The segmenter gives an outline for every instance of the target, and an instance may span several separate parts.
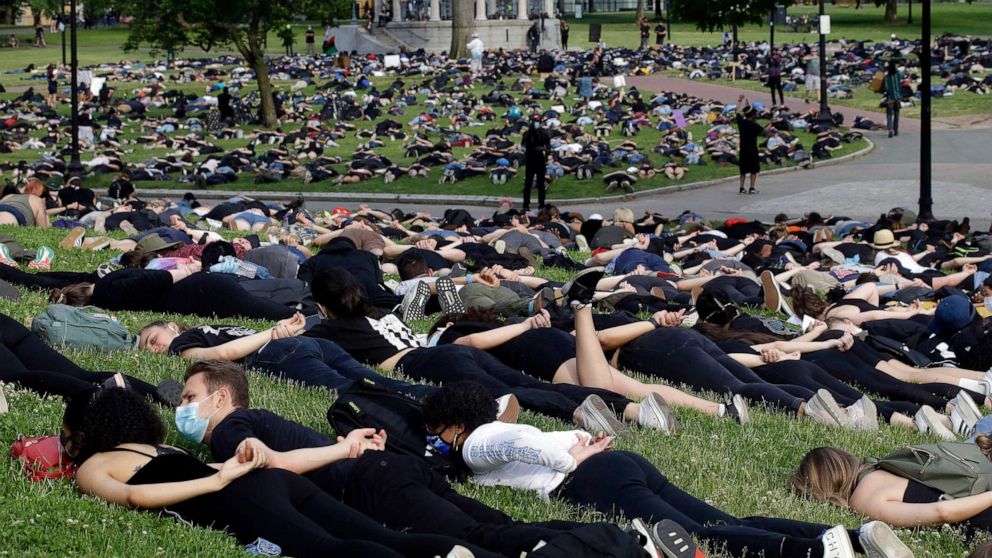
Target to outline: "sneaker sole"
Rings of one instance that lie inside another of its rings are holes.
[[[740,395],[736,394],[731,398],[731,403],[737,412],[738,416],[738,422],[742,425],[748,424],[750,422],[749,411],[749,407],[745,399]]]
[[[691,537],[682,526],[670,519],[665,519],[660,521],[649,531],[651,539],[655,546],[661,549],[665,558],[694,558],[698,555],[696,545]]]
[[[601,397],[597,395],[590,395],[583,403],[581,407],[585,411],[582,413],[585,420],[585,414],[591,414],[596,423],[595,428],[615,437],[628,435],[631,431],[627,425],[617,419]],[[585,424],[585,428],[591,432],[594,425]]]
[[[765,308],[773,312],[778,312],[781,307],[781,295],[771,271],[766,270],[761,273],[760,278],[762,285]]]
[[[680,424],[677,419],[672,413],[669,405],[659,393],[650,393],[641,404],[643,405],[645,401],[651,400],[650,405],[658,410],[662,416],[664,421],[664,428],[661,430],[670,435],[677,433],[681,428]]]
[[[415,293],[411,300],[409,305],[403,310],[403,321],[406,322],[412,320],[419,320],[425,318],[425,308],[430,295],[430,289],[425,283],[421,282],[417,285]]]
[[[895,534],[887,524],[876,521],[864,524],[859,532],[859,540],[869,558],[914,558],[914,554]]]
[[[807,416],[819,422],[842,427],[850,426],[850,422],[847,416],[843,413],[831,394],[823,389],[817,391],[816,395],[807,402],[806,411]],[[826,413],[826,415],[832,422],[828,423],[820,413]],[[810,405],[815,405],[819,410],[810,411]],[[820,403],[813,404],[814,399]]]
[[[595,285],[604,274],[605,276],[605,268],[601,267],[595,267],[591,268],[588,268],[580,272],[574,277],[563,285],[560,290],[562,296],[568,299],[568,294],[574,285],[578,284],[584,286],[582,280],[591,275],[598,273],[595,283],[592,285],[591,290],[595,293]]]
[[[448,278],[439,278],[436,283],[437,293],[443,314],[464,313],[466,309],[464,304],[459,296],[456,288],[452,280]]]
[[[85,229],[81,227],[77,227],[70,231],[66,237],[58,244],[60,248],[68,250],[76,248],[81,248],[82,241],[85,237]]]
[[[863,405],[865,410],[865,415],[862,420],[861,424],[857,427],[859,430],[872,431],[876,431],[879,427],[877,410],[876,406],[872,400],[864,396],[862,399],[864,401]]]
[[[914,419],[918,427],[922,424],[926,431],[942,439],[949,441],[953,441],[957,439],[950,430],[940,422],[939,415],[931,406],[924,405],[917,413]]]

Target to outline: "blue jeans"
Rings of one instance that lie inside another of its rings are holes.
[[[416,385],[382,376],[363,366],[335,343],[325,339],[305,337],[295,337],[271,341],[245,365],[259,369],[276,377],[294,380],[308,386],[321,387],[338,390],[347,388],[355,382],[367,378],[384,387],[421,399],[437,388],[430,386]]]

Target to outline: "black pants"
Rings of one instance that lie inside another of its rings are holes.
[[[807,388],[791,384],[769,384],[751,370],[732,359],[710,341],[694,331],[677,328],[662,328],[638,338],[621,348],[619,363],[620,367],[679,383],[683,383],[695,389],[737,394],[756,402],[764,401],[784,410],[797,411],[802,403],[816,393]]]
[[[446,555],[455,544],[469,545],[450,538],[434,535],[413,535],[391,530],[326,494],[306,478],[288,471],[277,469],[263,469],[239,478],[217,493],[192,499],[170,508],[187,520],[200,525],[229,530],[244,545],[260,537],[280,545],[284,555],[300,558],[313,557],[348,557],[352,556],[433,558]],[[476,547],[470,547],[475,555],[496,558],[495,554]]]
[[[631,518],[641,518],[651,522],[670,519],[681,525],[690,533],[717,546],[726,546],[730,555],[767,558],[804,556],[820,556],[824,550],[818,538],[829,526],[785,519],[758,517],[736,518],[700,500],[676,487],[648,461],[637,453],[612,451],[595,455],[582,463],[554,493],[558,498],[581,505],[594,507],[599,512]],[[855,551],[862,551],[856,532],[851,537]]]
[[[839,379],[864,390],[897,400],[929,405],[937,409],[943,409],[948,401],[954,397],[961,388],[947,384],[915,384],[903,381],[875,368],[875,364],[871,364],[859,358],[855,351],[839,352],[835,348],[806,354],[805,358],[819,365]],[[982,401],[984,396],[979,396],[975,401]],[[861,341],[855,340],[855,346]]]
[[[539,207],[545,206],[546,187],[545,182],[547,166],[546,161],[542,158],[533,160],[529,159],[525,163],[525,178],[523,194],[523,209],[527,210],[530,209],[531,192],[533,187],[537,187],[538,201]]]
[[[771,91],[772,104],[776,105],[776,93],[777,91],[779,102],[780,104],[784,104],[784,92],[781,77],[769,77],[767,83],[767,84]]]
[[[523,552],[531,552],[540,541],[549,541],[563,532],[583,526],[582,522],[558,521],[525,524],[518,522],[501,512],[454,491],[445,479],[419,458],[385,452],[367,452],[353,464],[345,484],[344,503],[393,529],[421,533],[432,533],[460,539],[506,556],[518,556]]]
[[[789,360],[764,365],[752,369],[763,379],[771,383],[786,382],[806,387],[812,390],[825,389],[831,393],[839,405],[847,407],[860,399],[864,394],[847,384],[841,381],[819,366],[812,362],[800,360]],[[891,419],[893,413],[898,412],[912,416],[919,410],[920,404],[902,401],[886,401],[873,399],[879,414],[887,421]]]
[[[706,291],[723,293],[738,306],[743,305],[762,306],[764,302],[762,295],[762,287],[757,283],[745,277],[721,276],[713,279],[705,284],[704,289]]]
[[[51,290],[49,289],[61,288],[75,283],[88,282],[95,282],[99,277],[94,273],[68,272],[50,272],[28,273],[16,268],[2,264],[0,264],[0,279],[13,284],[30,288]]]
[[[44,395],[72,396],[101,383],[113,376],[113,372],[91,372],[84,370],[52,348],[11,317],[0,313],[0,380],[18,384],[23,387]],[[127,377],[133,389],[146,396],[155,396],[156,387],[135,378]]]
[[[253,319],[268,320],[279,320],[291,317],[295,313],[295,309],[250,294],[234,279],[226,275],[200,272],[193,274],[165,290],[149,310],[172,313],[195,315],[205,317],[230,318],[240,316]]]
[[[415,349],[400,359],[396,370],[416,379],[428,380],[433,383],[442,383],[463,380],[475,381],[487,388],[495,398],[512,392],[524,408],[566,421],[571,422],[575,410],[587,396],[598,394],[617,415],[621,417],[625,407],[632,401],[611,391],[566,384],[553,384],[536,379],[507,366],[485,351],[462,345],[441,345],[436,347]]]

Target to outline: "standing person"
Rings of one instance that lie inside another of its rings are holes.
[[[45,31],[43,26],[39,23],[35,29],[35,39],[34,46],[39,47],[47,47],[44,36]]]
[[[522,143],[525,153],[525,162],[526,170],[523,197],[523,209],[526,213],[530,208],[530,199],[532,187],[537,186],[539,207],[544,207],[546,190],[545,181],[548,154],[550,149],[550,139],[547,133],[541,128],[541,115],[534,115],[529,129],[523,134]]]
[[[664,21],[658,20],[654,30],[656,37],[656,45],[661,46],[664,44],[665,39],[667,36],[667,27]]]
[[[294,40],[292,26],[288,23],[281,34],[282,36],[282,45],[285,49],[285,56],[293,56],[293,46]]]
[[[533,25],[529,28],[526,35],[528,46],[530,53],[536,53],[539,45],[540,36],[540,32],[538,28],[538,23],[536,20]]]
[[[772,105],[776,105],[776,91],[778,94],[779,103],[785,105],[784,96],[784,92],[782,82],[782,61],[778,48],[773,48],[767,60],[768,70],[768,80],[767,84],[771,91]]]
[[[805,85],[804,102],[809,103],[811,94],[819,102],[819,96],[821,83],[820,76],[820,60],[818,54],[811,53],[807,60],[805,78]]]
[[[570,27],[566,20],[563,17],[560,21],[561,44],[563,52],[568,50],[568,42]]]
[[[474,78],[482,73],[482,62],[484,51],[484,44],[481,40],[478,33],[472,33],[472,40],[466,45],[466,49],[470,52],[470,73]]]
[[[49,106],[53,108],[56,106],[58,86],[56,70],[54,64],[50,64],[47,68],[46,72],[47,84],[47,102]]]
[[[902,97],[901,86],[903,79],[903,75],[898,71],[895,60],[889,60],[886,73],[884,78],[883,85],[884,102],[886,110],[886,124],[889,138],[899,135],[899,118]]]
[[[638,23],[640,31],[640,50],[646,49],[649,43],[650,31],[651,31],[650,24],[646,18],[641,18]]]
[[[233,121],[235,114],[232,105],[231,106],[232,97],[228,90],[227,86],[225,85],[218,96],[218,110],[222,120],[226,122],[230,122]]]
[[[308,56],[313,56],[315,53],[315,33],[313,29],[312,25],[308,25],[305,35],[306,51]]]
[[[757,194],[756,184],[757,176],[760,171],[760,165],[758,157],[758,139],[764,129],[755,122],[756,112],[742,94],[738,100],[736,115],[736,120],[739,130],[739,145],[738,162],[740,173],[739,194]],[[745,175],[750,175],[750,188],[746,192],[744,187]],[[744,108],[740,109],[743,102]]]

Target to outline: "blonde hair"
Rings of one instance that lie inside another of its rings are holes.
[[[632,210],[628,208],[624,207],[616,208],[614,212],[613,219],[614,223],[627,223],[632,224],[634,221],[634,214]]]
[[[801,496],[814,499],[818,501],[831,503],[844,508],[849,508],[849,499],[855,488],[860,476],[868,467],[862,460],[851,454],[835,448],[821,447],[812,450],[805,455],[798,468],[789,481],[792,490]]]

